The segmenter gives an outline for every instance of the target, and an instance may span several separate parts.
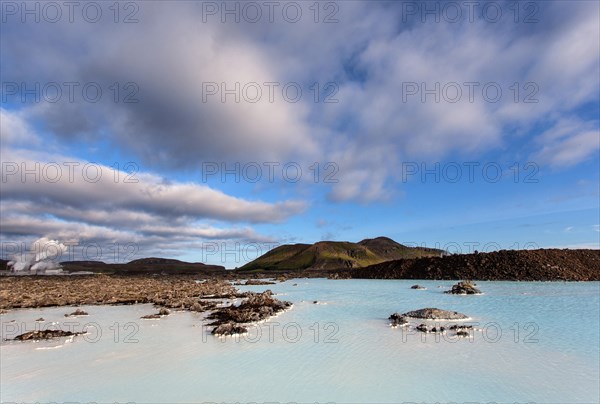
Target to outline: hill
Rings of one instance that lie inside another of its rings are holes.
[[[343,277],[377,279],[442,279],[455,280],[459,279],[488,280],[551,281],[559,280],[582,281],[600,281],[600,250],[539,249],[537,250],[504,250],[487,253],[480,253],[398,260],[381,263],[363,268],[343,272],[337,275]]]
[[[109,264],[99,261],[72,261],[60,262],[63,269],[69,272],[84,271],[99,273],[134,274],[160,273],[175,274],[198,274],[219,272],[225,270],[224,266],[208,265],[201,263],[190,263],[174,259],[156,258],[152,258],[144,258],[135,260],[122,264]]]
[[[297,270],[301,269],[318,270],[359,268],[401,258],[413,258],[427,256],[440,256],[443,252],[442,250],[418,247],[408,247],[398,243],[386,237],[380,237],[373,239],[366,239],[357,243],[349,242],[323,241],[312,244],[305,244],[283,245],[275,248],[253,261],[243,266],[239,270],[245,271],[252,270]]]

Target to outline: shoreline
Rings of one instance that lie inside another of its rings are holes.
[[[0,315],[10,310],[86,306],[116,306],[140,304],[152,304],[156,307],[162,307],[170,309],[204,313],[214,310],[213,301],[220,299],[245,299],[251,292],[242,292],[227,278],[213,277],[197,283],[199,277],[191,275],[166,275],[162,276],[144,275],[119,275],[96,274],[92,275],[19,275],[15,276],[5,275],[0,278]],[[265,276],[247,277],[237,277],[237,281],[248,279],[272,279],[273,282],[278,283],[293,279],[309,279],[352,280],[357,278],[333,278],[314,273],[308,278],[302,272],[283,279],[276,280]],[[544,283],[561,282],[598,282],[598,280],[584,281],[544,280],[483,280],[479,282],[537,282]],[[460,279],[420,279],[424,281],[437,280],[441,282],[454,282]],[[365,280],[407,280],[413,281],[416,279],[366,278]],[[265,290],[269,289],[269,284],[264,284]]]
[[[0,311],[13,309],[75,306],[88,305],[126,305],[150,303],[158,307],[202,312],[213,306],[202,299],[230,298],[245,297],[227,281],[214,279],[201,283],[196,282],[196,277],[175,275],[166,277],[99,275],[71,276],[5,276],[0,279]]]

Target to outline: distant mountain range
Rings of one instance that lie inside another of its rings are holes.
[[[378,237],[373,239],[366,239],[356,243],[350,242],[322,241],[312,244],[281,245],[241,267],[240,271],[263,270],[292,271],[290,270],[327,270],[360,268],[393,260],[426,257],[438,257],[445,253],[441,250],[421,247],[409,247],[398,243],[388,237]],[[192,263],[171,259],[150,257],[139,259],[126,263],[110,264],[99,261],[66,261],[60,263],[63,269],[69,272],[85,271],[99,273],[121,273],[125,274],[162,273],[184,274],[209,273],[226,270],[223,266],[198,263]],[[0,265],[1,269],[6,269],[6,261],[1,260]]]
[[[146,274],[151,273],[190,274],[196,274],[220,272],[225,270],[224,266],[212,265],[208,265],[201,263],[190,263],[174,259],[158,258],[152,257],[133,260],[127,263],[109,264],[99,261],[66,261],[61,263],[62,269],[69,272],[86,271],[98,273]]]
[[[144,258],[121,264],[109,264],[98,261],[69,261],[60,263],[64,270],[71,273],[80,271],[123,275],[154,274],[177,275],[196,275],[236,280],[240,277],[292,275],[343,278],[422,279],[521,280],[526,281],[543,280],[600,281],[600,250],[584,249],[577,250],[557,249],[515,250],[503,250],[487,253],[447,255],[441,250],[417,247],[407,247],[383,236],[373,239],[366,239],[357,243],[324,241],[312,244],[281,245],[235,271],[226,271],[223,266],[184,262],[175,259],[155,258]],[[0,260],[0,269],[6,269],[7,260]]]
[[[354,268],[360,268],[393,260],[424,257],[438,257],[445,253],[441,250],[421,247],[409,247],[398,243],[388,237],[378,237],[373,239],[366,239],[357,243],[349,242],[323,241],[312,244],[305,244],[283,245],[275,248],[253,261],[241,267],[241,271],[260,270],[288,270],[309,269],[320,270]]]
[[[213,265],[209,265],[201,263],[190,263],[174,259],[158,258],[152,257],[133,260],[127,263],[107,263],[100,261],[84,260],[86,261],[66,261],[60,262],[61,269],[70,272],[118,273],[129,274],[157,273],[164,272],[184,274],[191,274],[220,271],[226,270],[223,266]],[[0,259],[0,270],[4,270],[8,269],[7,265],[9,261],[4,259]]]

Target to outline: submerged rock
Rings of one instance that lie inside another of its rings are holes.
[[[427,325],[422,323],[415,328],[418,331],[426,333],[441,333],[445,332],[445,327],[441,326],[437,327],[428,328]]]
[[[233,323],[226,323],[217,326],[212,330],[211,334],[218,336],[228,336],[247,333],[247,328],[243,326]]]
[[[88,313],[80,309],[76,309],[75,311],[69,314],[65,314],[64,316],[66,317],[77,316],[84,316],[88,315]]]
[[[458,282],[457,284],[453,285],[451,290],[445,292],[445,293],[454,294],[466,295],[467,294],[481,294],[482,292],[474,286],[476,286],[476,285],[468,281],[463,281],[465,282]]]
[[[275,282],[269,281],[257,280],[249,279],[243,284],[247,286],[262,285],[272,285],[277,283]]]
[[[470,325],[453,325],[449,327],[450,330],[457,331],[457,332],[460,331],[472,330],[474,326]]]
[[[30,340],[48,340],[53,338],[74,336],[79,335],[84,333],[59,330],[39,330],[37,331],[31,331],[17,336],[13,339],[16,340],[25,341]]]
[[[412,286],[411,285],[411,289],[420,290],[426,290],[426,288],[420,285],[416,284]]]
[[[160,319],[162,316],[158,314],[151,314],[149,315],[145,315],[140,318],[142,319]]]
[[[449,311],[436,308],[425,308],[417,310],[411,311],[403,314],[403,316],[415,318],[425,319],[432,320],[459,320],[468,319],[469,317],[461,313],[453,311]]]
[[[389,318],[392,327],[403,326],[408,324],[408,320],[404,315],[397,313],[393,313]]]
[[[159,319],[170,314],[170,310],[169,310],[166,308],[160,308],[160,309],[158,313],[142,316],[141,319]]]

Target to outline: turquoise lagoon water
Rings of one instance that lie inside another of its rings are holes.
[[[409,289],[416,281],[296,279],[274,285],[240,287],[244,290],[260,291],[270,288],[282,299],[294,302],[293,309],[252,328],[247,336],[219,338],[211,336],[200,313],[177,312],[159,320],[139,320],[140,316],[157,311],[150,305],[120,306],[83,306],[90,316],[68,319],[63,316],[74,308],[54,308],[12,311],[0,316],[3,339],[34,329],[38,316],[46,320],[37,327],[51,324],[80,331],[87,324],[88,334],[73,339],[49,342],[3,342],[0,348],[0,401],[5,402],[222,402],[363,402],[367,403],[438,402],[477,402],[596,403],[600,401],[600,283],[477,282],[485,294],[478,296],[458,296],[443,294],[453,282],[439,281],[418,281],[429,289],[422,291]],[[416,333],[409,330],[389,327],[387,317],[394,312],[403,312],[424,307],[436,307],[466,313],[479,328],[471,338],[461,339]]]

